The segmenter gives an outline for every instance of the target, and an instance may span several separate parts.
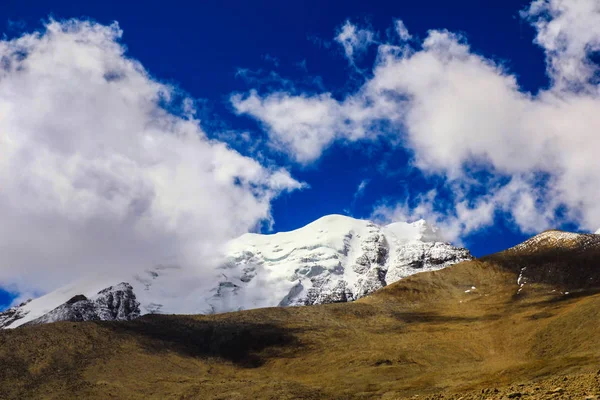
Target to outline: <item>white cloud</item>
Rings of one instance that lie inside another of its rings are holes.
[[[396,32],[401,40],[403,41],[407,41],[411,39],[412,37],[410,34],[403,21],[399,19],[398,19],[394,21],[395,25],[395,28]]]
[[[353,197],[355,199],[356,199],[361,196],[362,196],[366,188],[370,181],[369,179],[363,179],[359,184]]]
[[[0,42],[0,252],[0,285],[24,292],[44,292],[95,271],[133,271],[163,262],[176,262],[199,273],[208,267],[212,267],[226,241],[270,219],[270,201],[282,191],[301,187],[285,170],[268,170],[252,159],[244,157],[220,142],[207,139],[193,113],[194,104],[177,90],[153,79],[137,61],[127,58],[119,41],[121,31],[117,25],[107,26],[72,19],[66,22],[49,21],[44,31]],[[179,108],[181,114],[167,111]]]
[[[383,137],[410,149],[414,155],[414,165],[427,175],[432,174],[442,178],[452,194],[452,208],[447,208],[448,199],[438,196],[431,200],[429,211],[434,219],[456,220],[456,237],[493,223],[495,212],[508,213],[511,220],[524,231],[531,232],[547,228],[565,221],[577,222],[584,229],[595,229],[600,223],[600,165],[597,161],[600,150],[600,136],[596,133],[600,122],[600,96],[598,84],[598,66],[588,58],[600,47],[600,10],[596,0],[537,0],[522,14],[538,31],[535,42],[543,48],[547,57],[547,72],[552,81],[550,87],[535,94],[525,92],[519,87],[516,77],[495,62],[472,52],[464,38],[444,30],[431,31],[418,48],[402,48],[389,44],[379,44],[379,56],[371,76],[358,91],[338,100],[328,93],[298,95],[284,92],[270,93],[262,96],[255,92],[234,98],[233,103],[238,112],[250,115],[263,123],[272,141],[302,164],[312,162],[335,140],[355,141]],[[490,177],[484,180],[479,178],[479,172],[486,172]]]
[[[355,57],[365,52],[374,41],[374,35],[372,31],[365,29],[360,29],[349,21],[346,21],[339,31],[335,39],[344,49],[345,56],[351,64],[354,64]]]
[[[338,103],[327,93],[313,98],[292,96],[285,93],[276,93],[266,98],[261,98],[256,91],[252,91],[246,96],[234,95],[231,100],[237,112],[251,114],[265,124],[265,128],[269,131],[273,146],[277,148],[290,153],[300,162],[307,163],[313,161],[320,156],[324,148],[328,146],[336,137],[336,133],[343,123],[343,113]]]
[[[529,8],[521,13],[522,17],[529,19],[538,32],[535,40],[546,52],[549,74],[552,79],[556,89],[578,89],[589,88],[588,83],[597,71],[597,66],[587,58],[589,54],[600,50],[600,2],[593,0],[534,0]]]
[[[463,236],[493,224],[496,213],[507,213],[521,230],[528,232],[535,232],[550,227],[554,217],[553,213],[558,204],[551,204],[546,207],[540,207],[539,201],[545,197],[520,177],[514,177],[507,184],[495,187],[491,186],[487,188],[487,193],[470,199],[466,192],[469,187],[462,181],[453,181],[448,184],[455,197],[449,205],[435,189],[419,195],[414,199],[415,205],[409,205],[408,199],[402,202],[389,204],[383,203],[379,204],[374,208],[371,218],[381,223],[388,223],[392,221],[415,221],[421,219],[425,219],[441,228],[440,233],[446,240],[461,244]]]

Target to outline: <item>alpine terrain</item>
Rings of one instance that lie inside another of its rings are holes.
[[[384,287],[353,302],[297,307],[275,307],[212,315],[146,315],[131,321],[58,322],[0,331],[0,398],[183,399],[395,399],[407,398],[432,399],[596,399],[600,394],[600,348],[596,345],[600,330],[600,235],[546,231],[513,248],[475,260],[465,261],[447,268],[414,274]],[[97,313],[117,309],[100,297],[77,300]],[[257,244],[257,237],[250,236],[243,239]]]
[[[226,251],[226,261],[201,277],[191,277],[176,265],[159,265],[129,276],[98,276],[71,284],[46,295],[0,313],[0,328],[14,328],[18,326],[60,321],[127,320],[150,313],[209,314],[264,307],[309,305],[353,301],[417,272],[437,270],[472,258],[466,249],[455,247],[443,241],[438,231],[423,220],[413,223],[399,222],[384,226],[339,215],[331,215],[322,218],[298,230],[270,235],[246,234],[228,244]]]

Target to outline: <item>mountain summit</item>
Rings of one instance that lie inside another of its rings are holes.
[[[157,313],[210,314],[262,307],[307,305],[353,301],[414,273],[435,270],[472,258],[468,250],[455,247],[443,241],[437,229],[422,220],[412,223],[398,222],[382,226],[366,220],[360,220],[340,215],[328,215],[297,230],[266,235],[249,233],[231,241],[226,247],[226,260],[203,277],[202,288],[186,284],[191,296],[178,286],[186,277],[187,272],[176,266],[161,265],[133,275],[100,279],[96,278],[74,283],[42,297],[0,313],[0,327],[13,328],[28,323],[63,320],[81,320],[81,313],[76,315],[66,311],[77,309],[64,304],[77,296],[96,299],[107,287],[123,282],[131,287],[131,293],[127,292],[132,306],[126,309],[135,310],[134,315],[119,313],[115,319],[130,319],[139,314]],[[96,319],[97,313],[88,313],[82,318]],[[107,320],[112,313],[103,313]],[[139,302],[139,310],[132,305]],[[50,313],[51,317],[41,318]]]
[[[213,304],[216,312],[229,311],[222,306],[244,308],[244,304],[251,304],[253,308],[274,305],[307,305],[353,301],[402,278],[418,272],[438,269],[472,258],[469,252],[441,241],[435,229],[422,220],[414,223],[397,222],[386,226],[380,226],[368,221],[337,215],[331,215],[322,218],[298,230],[270,235],[246,234],[231,243],[228,248],[229,260],[222,273],[228,279],[220,285],[230,290],[216,293]],[[258,285],[273,288],[269,291],[251,290]],[[245,289],[246,295],[236,299],[235,294]]]

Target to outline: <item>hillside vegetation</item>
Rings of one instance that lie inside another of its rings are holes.
[[[356,302],[305,307],[271,308],[208,316],[149,315],[130,322],[59,323],[0,331],[0,399],[34,398],[219,399],[391,399],[412,397],[427,398],[593,398],[600,393],[597,372],[600,367],[600,292],[599,249],[594,243],[569,246],[533,241],[530,245],[436,271],[413,275]]]

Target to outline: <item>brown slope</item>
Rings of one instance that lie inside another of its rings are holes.
[[[265,309],[211,316],[149,316],[127,323],[60,323],[0,332],[0,398],[199,398],[208,399],[385,398],[459,396],[467,398],[498,398],[512,391],[531,398],[568,395],[546,393],[558,388],[582,398],[600,391],[595,373],[600,367],[600,350],[596,344],[600,329],[600,294],[596,294],[596,244],[542,244],[536,239],[533,244],[441,270],[409,277],[355,303],[306,307]],[[523,288],[516,282],[524,266],[527,274]]]

